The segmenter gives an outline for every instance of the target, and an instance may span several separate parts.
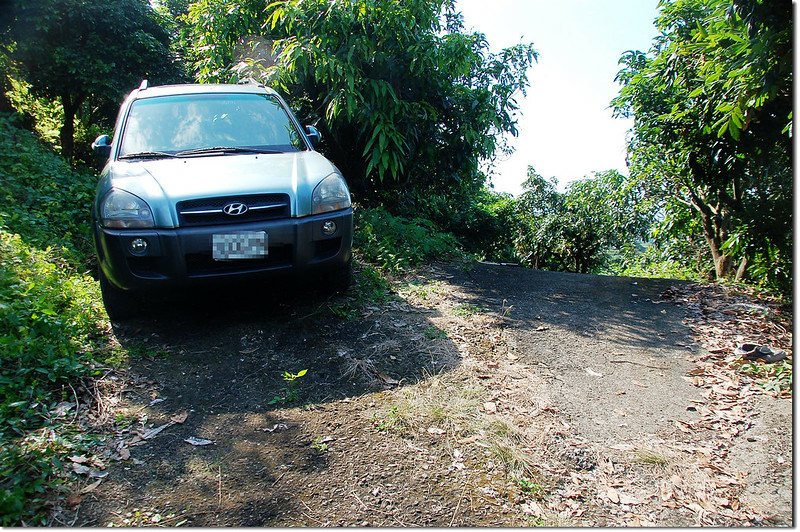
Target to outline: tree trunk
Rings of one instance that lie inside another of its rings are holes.
[[[745,255],[742,260],[736,272],[736,281],[740,281],[744,280],[748,263],[748,259]]]
[[[62,156],[69,161],[71,161],[74,148],[74,129],[75,109],[68,100],[62,97],[62,104],[64,112],[64,122],[60,130],[60,140]]]
[[[703,221],[704,237],[711,251],[712,257],[714,263],[716,278],[719,279],[730,276],[732,268],[732,257],[721,250],[722,240],[719,235],[712,218],[701,211],[701,216]]]
[[[75,119],[77,111],[82,103],[84,98],[78,95],[72,97],[68,94],[62,94],[61,101],[64,113],[64,122],[60,130],[60,134],[59,138],[63,157],[69,161],[73,159],[74,149]]]
[[[725,253],[721,249],[726,237],[726,226],[728,222],[727,216],[720,208],[716,214],[703,199],[697,194],[691,191],[692,199],[691,203],[700,214],[703,228],[703,235],[710,249],[714,263],[716,278],[719,279],[732,275],[732,257]]]

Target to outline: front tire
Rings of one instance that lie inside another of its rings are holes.
[[[352,258],[343,268],[327,274],[320,281],[320,289],[325,293],[335,295],[340,295],[345,293],[352,284],[353,271]]]
[[[135,296],[114,286],[106,277],[101,268],[99,275],[100,286],[104,305],[108,315],[111,320],[124,320],[134,317],[138,314],[140,307],[140,302]]]

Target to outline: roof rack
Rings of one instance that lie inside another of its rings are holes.
[[[145,90],[148,88],[148,81],[147,79],[143,79],[139,87],[139,89],[140,91]]]

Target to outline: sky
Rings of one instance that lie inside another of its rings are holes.
[[[657,15],[657,0],[457,0],[457,8],[463,14],[465,29],[484,32],[493,52],[523,42],[532,42],[540,57],[529,72],[530,86],[525,97],[519,97],[521,116],[518,123],[519,136],[510,138],[515,153],[499,163],[491,179],[496,191],[520,194],[530,164],[544,178],[557,177],[561,191],[569,181],[591,175],[595,171],[615,169],[626,175],[625,154],[625,135],[633,121],[613,118],[609,103],[619,93],[619,85],[613,80],[619,69],[618,60],[624,51],[634,49],[647,51],[657,33],[653,23]]]

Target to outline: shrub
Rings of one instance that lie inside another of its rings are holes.
[[[90,235],[91,209],[96,179],[91,173],[74,170],[60,157],[38,140],[33,133],[15,127],[11,115],[0,115],[0,228],[20,235],[25,242],[42,249],[49,247],[63,248],[64,258],[70,263],[88,268],[93,256],[93,246]]]
[[[3,525],[15,524],[16,520],[35,515],[37,504],[29,498],[41,492],[45,482],[56,477],[57,456],[53,449],[53,438],[36,438],[35,431],[45,426],[54,428],[51,413],[62,398],[62,391],[76,381],[93,373],[97,353],[101,350],[105,325],[105,314],[101,303],[98,284],[89,276],[77,274],[54,249],[38,250],[26,244],[20,236],[0,230],[0,397],[0,507],[3,511]]]
[[[461,253],[457,240],[450,234],[442,232],[430,221],[422,218],[409,219],[393,215],[381,207],[371,209],[356,209],[356,225],[354,245],[361,259],[390,273],[397,273],[407,268],[416,266],[432,260],[446,260],[454,258]]]
[[[87,445],[87,437],[53,412],[58,403],[72,398],[77,381],[94,375],[105,352],[107,323],[97,282],[84,272],[93,254],[89,228],[94,177],[87,173],[75,171],[31,133],[15,127],[9,114],[0,117],[0,297],[0,526],[46,524],[44,505],[52,487],[63,480],[62,458],[70,453],[83,452]]]

